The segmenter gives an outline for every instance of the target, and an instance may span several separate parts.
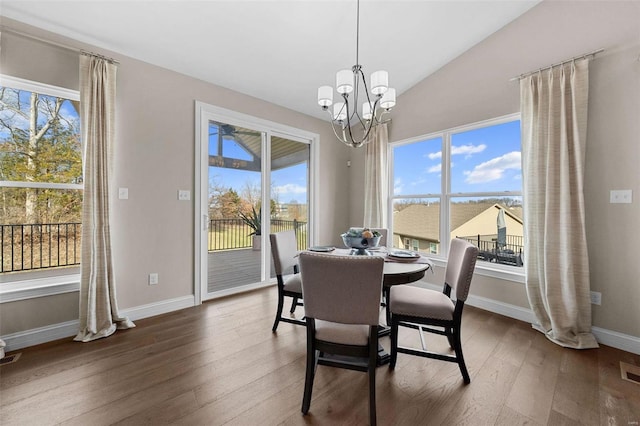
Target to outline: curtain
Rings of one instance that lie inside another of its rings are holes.
[[[80,318],[79,331],[74,340],[87,342],[113,334],[117,329],[136,327],[128,318],[119,316],[117,304],[112,260],[109,216],[110,152],[114,137],[116,74],[117,69],[116,65],[105,59],[82,54],[80,58],[80,110],[83,146],[84,188],[83,200],[81,276],[80,291]]]
[[[552,341],[562,346],[580,349],[599,347],[591,331],[591,317],[589,263],[586,240],[583,186],[586,140],[588,92],[588,59],[581,59],[520,79],[521,104],[523,191],[524,198],[526,290],[530,304],[538,322],[534,327],[541,331]]]
[[[370,228],[387,228],[388,178],[388,163],[387,159],[388,139],[388,131],[386,122],[373,127],[369,136],[369,141],[365,146],[365,200],[363,226]]]

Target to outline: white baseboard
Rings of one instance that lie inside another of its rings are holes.
[[[37,328],[2,336],[2,340],[6,342],[5,352],[15,351],[23,348],[61,339],[74,337],[78,333],[79,325],[79,321],[75,320]],[[194,306],[195,302],[194,295],[182,297],[122,310],[121,315],[126,316],[133,321],[167,313],[178,310]]]
[[[479,296],[469,295],[466,303],[472,306],[491,312],[532,324],[536,323],[535,317],[533,313],[530,309],[497,301]],[[592,332],[598,343],[636,354],[640,355],[640,338],[598,327],[592,327]],[[443,287],[430,284],[421,283],[426,287],[437,291],[441,291]]]
[[[592,332],[599,343],[632,353],[640,355],[640,338],[633,336],[597,327],[592,327]]]
[[[195,306],[195,297],[192,295],[166,300],[132,308],[121,310],[121,314],[134,321],[138,319],[142,319],[167,313],[186,308]]]
[[[68,321],[68,322],[56,324],[11,334],[2,337],[6,344],[5,352],[9,352],[51,341],[76,336],[79,326],[79,321]],[[134,321],[140,319],[151,317],[194,306],[195,302],[195,296],[191,295],[182,297],[122,310],[121,314]],[[532,324],[535,323],[533,312],[529,309],[497,301],[479,296],[470,295],[467,300],[467,304],[485,310]],[[632,353],[640,355],[640,338],[633,336],[597,327],[592,327],[592,332],[599,343]],[[423,283],[425,287],[440,291],[441,287]]]

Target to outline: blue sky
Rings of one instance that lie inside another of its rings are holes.
[[[455,193],[521,191],[521,172],[520,121],[514,121],[451,135],[451,159],[452,163],[451,174],[451,191]],[[425,194],[441,194],[442,137],[427,140],[394,148],[394,195]]]

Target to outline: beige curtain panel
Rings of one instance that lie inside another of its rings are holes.
[[[562,346],[580,349],[599,347],[591,331],[591,314],[589,265],[585,229],[585,212],[583,190],[587,121],[589,59],[581,59],[520,79],[522,126],[522,157],[526,239],[525,244],[526,287],[530,305],[539,323],[533,326],[545,333],[550,340]]]
[[[128,318],[121,317],[118,311],[111,250],[111,240],[109,222],[110,151],[113,143],[114,135],[116,80],[117,66],[102,58],[92,56],[80,55],[80,107],[83,145],[84,188],[80,298],[80,329],[74,340],[86,342],[111,335],[117,329],[136,327]]]
[[[365,146],[365,198],[363,226],[371,228],[387,228],[388,176],[388,133],[387,124],[383,123],[378,125],[372,129],[369,138],[369,142]]]

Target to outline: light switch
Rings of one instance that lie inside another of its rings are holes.
[[[632,190],[611,190],[610,193],[610,203],[632,203]]]
[[[118,191],[118,198],[122,200],[124,200],[128,199],[128,188],[119,188]]]
[[[190,200],[190,191],[188,190],[179,190],[178,193],[178,200],[182,201],[186,201]]]

